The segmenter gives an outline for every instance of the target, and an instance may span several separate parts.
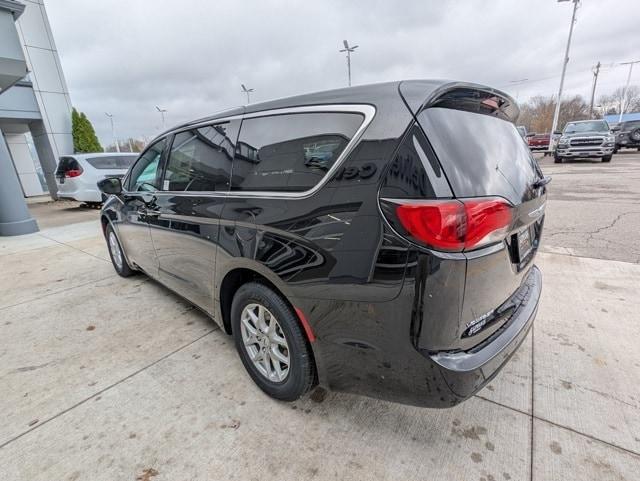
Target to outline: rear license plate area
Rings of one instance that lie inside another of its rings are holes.
[[[533,248],[533,244],[532,240],[536,234],[532,231],[534,226],[528,226],[520,231],[515,235],[515,242],[517,254],[517,259],[519,264],[521,265],[525,263],[531,255]]]

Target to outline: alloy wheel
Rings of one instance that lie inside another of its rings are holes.
[[[114,262],[119,271],[123,266],[123,255],[116,237],[112,230],[109,234],[108,242],[110,251]]]
[[[282,329],[275,316],[263,305],[256,303],[252,303],[245,306],[241,314],[241,334],[245,350],[256,369],[269,381],[279,383],[284,381],[289,374],[290,362],[290,353],[288,344]]]

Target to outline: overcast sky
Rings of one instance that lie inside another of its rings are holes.
[[[245,103],[246,99],[240,88],[241,83],[255,89],[251,102],[345,86],[347,82],[346,59],[339,51],[344,38],[359,46],[352,58],[353,84],[360,84],[412,78],[446,78],[483,83],[503,89],[522,100],[534,95],[551,95],[557,91],[573,4],[553,0],[431,1],[344,1],[310,0],[295,2],[276,0],[186,0],[180,1],[146,0],[113,1],[46,0],[47,10],[73,103],[91,119],[104,145],[112,140],[106,111],[114,113],[118,137],[156,136],[162,124],[156,105],[167,109],[167,126]],[[597,92],[606,94],[624,83],[629,68],[613,64],[640,58],[640,0],[582,0],[577,17],[564,92],[589,97],[592,79],[591,68],[599,59],[606,67],[601,72]],[[640,63],[633,72],[632,83],[640,84]],[[513,80],[530,79],[515,86]]]

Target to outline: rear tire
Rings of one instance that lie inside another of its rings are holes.
[[[236,348],[247,371],[258,387],[271,397],[284,401],[295,401],[311,389],[315,380],[315,367],[311,350],[297,317],[290,307],[281,296],[265,285],[255,282],[250,282],[240,287],[234,296],[231,309],[231,322]]]
[[[607,163],[611,161],[612,157],[612,155],[610,155],[602,157],[602,162],[603,162]]]
[[[629,131],[628,138],[634,143],[640,142],[640,128],[635,128],[635,129],[630,132]]]
[[[129,277],[135,274],[137,271],[133,270],[128,264],[119,241],[111,224],[107,224],[105,231],[105,236],[110,257],[114,268],[120,277]]]

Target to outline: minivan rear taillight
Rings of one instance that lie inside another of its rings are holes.
[[[395,213],[399,222],[409,236],[420,243],[437,250],[453,252],[472,249],[503,240],[507,235],[512,219],[512,205],[504,199],[499,197],[484,197],[455,200],[397,200],[391,201],[396,204]]]
[[[65,177],[70,178],[76,177],[80,176],[83,172],[82,168],[80,167],[77,168],[68,170],[64,172]]]

